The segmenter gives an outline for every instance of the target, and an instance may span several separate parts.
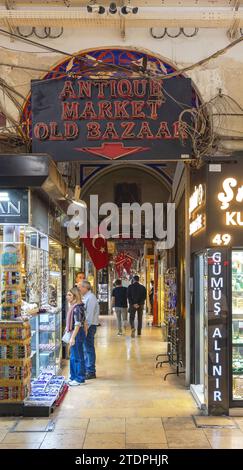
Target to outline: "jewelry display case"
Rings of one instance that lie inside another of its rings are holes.
[[[233,386],[232,395],[233,400],[243,400],[243,251],[233,251],[232,254],[232,375],[233,379],[232,382]]]
[[[48,371],[57,374],[61,367],[61,341],[62,333],[61,326],[62,313],[61,309],[62,299],[62,246],[55,241],[50,239],[49,242],[49,282],[48,303],[42,305],[39,314],[39,372]]]
[[[39,308],[48,301],[48,237],[30,226],[12,225],[8,225],[0,228],[0,254],[1,258],[0,269],[1,287],[0,292],[1,310],[0,308],[1,319],[6,320],[16,318],[24,318],[29,320],[30,326],[30,354],[32,377],[36,377],[39,372],[39,317],[38,319]]]

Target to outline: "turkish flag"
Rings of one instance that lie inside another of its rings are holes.
[[[99,233],[94,234],[96,235],[91,235],[91,234],[86,238],[81,238],[93,262],[96,269],[99,270],[104,268],[108,265],[109,261],[108,251],[107,246],[107,241],[103,235]]]
[[[125,268],[128,274],[130,273],[132,262],[133,259],[127,252],[123,251],[121,252],[119,252],[115,259],[115,266],[119,277],[121,277],[123,269]]]
[[[119,277],[121,277],[124,265],[125,260],[125,256],[124,252],[119,252],[121,253],[118,253],[115,259],[115,265],[116,271]]]

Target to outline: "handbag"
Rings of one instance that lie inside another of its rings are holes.
[[[66,331],[63,336],[62,339],[63,342],[67,344],[69,344],[71,337],[72,333],[68,331]]]

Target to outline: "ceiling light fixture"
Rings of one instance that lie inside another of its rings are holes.
[[[112,14],[116,14],[117,12],[117,6],[115,2],[111,2],[109,8],[109,13]]]
[[[130,5],[125,6],[121,7],[121,12],[124,16],[125,15],[133,13],[131,14],[137,14],[138,12],[138,7],[134,7]]]
[[[87,5],[87,9],[88,13],[93,13],[104,14],[106,10],[104,9],[106,8],[101,5],[99,5],[95,3],[91,3]]]

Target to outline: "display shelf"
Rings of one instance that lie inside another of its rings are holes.
[[[0,347],[4,345],[7,346],[8,346],[8,345],[11,340],[11,344],[18,344],[16,345],[20,344],[25,345],[31,342],[31,338],[27,338],[25,339],[8,339],[4,340],[0,339]]]
[[[39,313],[39,308],[37,308],[29,311],[27,311],[21,310],[21,314],[30,318],[28,319],[31,319],[33,317],[37,316]]]
[[[65,383],[65,378],[62,376],[57,376],[52,372],[48,371],[44,371],[39,375],[38,379],[31,381],[31,392],[29,397],[25,400],[24,405],[23,412],[23,416],[30,416],[34,417],[46,416],[48,417],[54,411],[55,407],[59,405],[63,399],[68,390],[68,388]]]
[[[232,255],[232,368],[233,400],[243,400],[243,271],[243,262],[242,251],[234,252],[233,250]]]
[[[15,403],[22,402],[29,392],[30,385],[31,367],[30,353],[31,333],[29,321],[17,321],[9,320],[9,321],[0,321],[0,403],[5,402]]]
[[[45,329],[41,328],[40,327],[39,332],[44,332],[55,333],[56,331],[56,329]]]
[[[39,362],[41,371],[49,367],[53,373],[58,373],[59,369],[60,371],[61,363],[60,351],[61,345],[61,308],[57,305],[55,306],[47,305],[40,309],[39,320],[39,350],[40,360]]]
[[[1,264],[0,262],[1,280],[1,293],[0,291],[1,299],[1,320],[13,320],[18,318],[21,314],[21,287],[22,283],[21,262],[21,255],[20,250],[18,244],[12,243],[5,243],[0,245],[0,256]]]
[[[24,287],[24,285],[23,284],[15,283],[14,286],[15,286],[22,290]],[[4,290],[12,290],[13,286],[12,288],[12,285],[5,285],[4,288]]]
[[[40,352],[41,353],[45,352],[46,353],[50,353],[54,352],[57,346],[55,345],[54,345],[49,348],[45,348],[41,347],[39,348]]]
[[[18,404],[23,405],[24,403],[24,399],[20,400],[16,399],[8,399],[4,400],[0,400],[0,407],[3,404]],[[1,414],[0,412],[0,416],[3,416],[2,412]],[[22,413],[21,411],[20,415],[21,417]],[[13,414],[11,413],[10,413],[11,415]],[[22,410],[22,408],[20,409]]]
[[[0,378],[1,383],[1,387],[9,387],[19,385],[24,386],[29,384],[29,378],[30,376],[27,377],[22,379],[2,379]]]

